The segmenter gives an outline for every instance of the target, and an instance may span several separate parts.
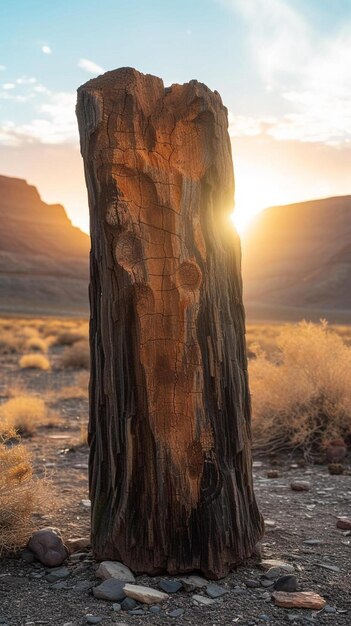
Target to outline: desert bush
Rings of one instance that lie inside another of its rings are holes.
[[[39,354],[34,353],[32,354],[23,355],[20,359],[19,364],[22,369],[33,369],[50,370],[50,363],[46,356]]]
[[[71,346],[75,344],[77,342],[82,340],[84,336],[80,333],[74,330],[67,330],[57,334],[54,341],[53,340],[53,345],[62,346]]]
[[[68,347],[64,351],[62,356],[61,363],[64,368],[76,368],[89,369],[90,365],[90,358],[89,345],[86,340],[81,340]]]
[[[23,394],[9,399],[0,406],[0,432],[5,432],[11,429],[14,429],[23,435],[32,435],[38,427],[49,423],[50,419],[46,405],[43,399],[30,394]]]
[[[0,354],[14,354],[18,353],[22,350],[23,346],[23,339],[16,335],[13,331],[1,329],[0,332]]]
[[[345,345],[341,337],[329,328],[324,321],[319,324],[302,322],[296,325],[287,326],[280,334],[276,341],[279,357],[276,361],[269,360],[259,346],[255,346],[256,357],[249,362],[249,369],[253,411],[253,430],[254,444],[258,449],[273,450],[286,447],[298,447],[307,452],[322,448],[329,440],[346,437],[350,431],[351,401],[351,348]]]
[[[13,550],[26,544],[33,529],[32,522],[32,514],[46,510],[51,499],[48,485],[45,481],[33,477],[32,465],[28,453],[22,444],[10,445],[16,435],[10,431],[0,436],[0,555],[6,550]]]
[[[48,346],[47,342],[43,339],[39,337],[34,336],[26,340],[25,347],[28,349],[32,350],[36,350],[44,353],[47,352]]]

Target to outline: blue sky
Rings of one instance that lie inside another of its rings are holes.
[[[166,84],[197,79],[220,92],[228,109],[236,178],[238,223],[242,224],[256,211],[267,205],[351,192],[349,169],[351,150],[351,0],[175,0],[171,1],[147,0],[61,0],[57,2],[38,0],[0,0],[0,173],[22,177],[37,185],[45,201],[63,201],[74,222],[87,227],[86,198],[74,111],[75,91],[80,84],[103,71],[127,65],[161,76]]]

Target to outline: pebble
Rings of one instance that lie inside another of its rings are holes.
[[[332,614],[336,613],[336,608],[332,606],[328,605],[325,605],[324,610],[327,613]]]
[[[228,592],[228,590],[221,586],[214,584],[210,584],[206,586],[206,592],[209,597],[213,599],[219,598]]]
[[[164,592],[169,593],[175,593],[181,589],[182,589],[183,585],[181,581],[174,579],[166,579],[160,581],[159,586]]]
[[[116,612],[121,611],[122,607],[121,608],[121,604],[117,603],[113,603],[112,606],[112,610]]]
[[[336,566],[323,563],[317,563],[318,566],[329,571],[336,572],[340,572],[340,568]]]
[[[209,582],[200,576],[192,575],[185,578],[182,578],[181,581],[186,591],[193,591],[197,589],[200,589],[207,586],[208,583]]]
[[[81,499],[81,503],[84,508],[89,508],[90,510],[91,506],[91,501],[87,499],[83,499],[82,501]]]
[[[273,469],[272,469],[267,472],[267,478],[272,479],[278,478],[279,476],[279,472],[277,470]]]
[[[292,575],[285,575],[280,577],[276,580],[274,584],[274,588],[276,591],[295,592],[297,589],[297,580],[296,576]]]
[[[127,582],[135,582],[135,578],[130,569],[123,564],[117,561],[104,561],[100,563],[100,564],[96,572],[96,576],[101,579],[106,580],[112,578],[122,581]]]
[[[90,538],[88,537],[80,537],[78,538],[73,538],[69,539],[66,541],[66,545],[70,553],[74,553],[87,548],[90,546]]]
[[[311,484],[307,481],[292,481],[290,484],[291,489],[294,491],[302,492],[303,491],[309,491],[311,487]]]
[[[279,560],[271,559],[267,559],[260,562],[260,567],[266,570],[265,576],[267,577],[267,573],[273,568],[277,568],[279,570],[278,577],[280,573],[294,573],[294,567],[292,564]],[[276,574],[271,573],[272,577],[276,577]]]
[[[208,606],[213,604],[217,602],[216,601],[207,597],[200,595],[196,594],[192,596],[193,601],[199,604]]]
[[[177,608],[168,613],[167,615],[173,618],[176,618],[184,614],[184,609],[182,608]]]
[[[141,609],[133,609],[135,610],[130,610],[129,613],[131,615],[142,616],[146,616],[147,614],[146,612]]]
[[[107,601],[118,602],[124,599],[126,595],[124,588],[125,583],[112,578],[107,580],[106,580],[99,585],[93,588],[93,595],[97,598],[107,600]]]
[[[275,604],[280,607],[287,608],[306,608],[314,610],[319,610],[325,607],[326,603],[325,599],[318,594],[313,592],[302,592],[288,593],[281,591],[275,591],[272,595]]]
[[[337,520],[336,527],[343,530],[351,530],[351,518],[343,517],[339,517]]]
[[[232,589],[232,593],[237,595],[246,594],[246,590],[237,585]]]
[[[91,614],[87,614],[86,617],[86,622],[89,624],[97,624],[101,622],[102,620],[102,618],[98,616],[95,616]]]
[[[155,604],[155,605],[150,606],[149,611],[155,614],[157,614],[161,612],[161,607],[159,605]]]
[[[244,581],[246,586],[250,588],[256,588],[260,587],[260,582],[256,580],[250,579],[248,579]]]
[[[314,546],[323,544],[323,542],[322,540],[314,539],[307,539],[309,540],[305,540],[303,543],[306,545]]]
[[[67,589],[67,585],[66,582],[62,581],[61,582],[57,582],[51,585],[51,589],[58,590]]]
[[[261,586],[264,587],[269,587],[274,585],[274,581],[269,579],[265,579],[261,580]]]
[[[130,584],[126,583],[123,588],[124,594],[128,597],[132,598],[145,604],[156,604],[164,601],[168,599],[168,594],[162,592],[158,590],[144,586]]]
[[[122,601],[120,606],[123,611],[129,611],[134,609],[138,607],[138,604],[134,599],[126,597],[123,601]]]
[[[75,589],[80,590],[82,591],[91,589],[94,585],[95,584],[93,581],[83,580],[82,581],[78,581],[74,587]]]
[[[70,570],[66,567],[59,567],[61,568],[57,568],[49,570],[46,575],[46,580],[49,582],[56,582],[59,580],[67,578],[70,574]]]
[[[60,534],[58,530],[50,527],[47,527],[40,530],[34,531],[28,543],[28,547],[34,554],[37,559],[44,565],[50,567],[60,566],[64,562],[68,555],[67,549],[63,542]]]

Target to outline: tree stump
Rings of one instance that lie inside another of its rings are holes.
[[[210,578],[224,577],[237,563],[250,556],[264,529],[256,503],[252,483],[250,441],[250,406],[242,297],[240,241],[230,221],[234,200],[234,181],[226,110],[218,93],[195,81],[165,88],[161,79],[125,67],[93,79],[78,89],[77,113],[89,200],[91,227],[90,335],[91,361],[89,442],[90,446],[90,489],[92,505],[92,544],[96,558],[121,560],[135,572],[177,574],[198,569]]]

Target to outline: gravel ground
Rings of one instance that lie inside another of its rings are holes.
[[[217,583],[227,592],[210,606],[196,606],[191,593],[182,590],[171,595],[157,615],[146,609],[142,615],[132,615],[125,611],[113,611],[112,603],[94,598],[90,588],[99,583],[95,576],[96,565],[89,551],[68,560],[69,576],[57,583],[49,583],[46,579],[47,571],[38,563],[27,563],[21,555],[0,559],[0,624],[11,626],[35,626],[41,624],[56,626],[75,626],[86,624],[88,614],[102,618],[101,625],[162,625],[166,624],[214,626],[280,624],[310,624],[350,626],[351,622],[351,536],[336,528],[336,517],[350,515],[351,479],[350,475],[330,476],[326,467],[320,465],[300,467],[289,457],[282,457],[274,461],[278,476],[272,479],[266,476],[272,465],[269,459],[255,459],[254,475],[257,498],[266,521],[266,534],[261,544],[263,558],[281,559],[294,566],[300,590],[319,592],[327,601],[327,608],[316,613],[305,609],[284,609],[275,606],[271,598],[271,588],[262,586],[262,570],[258,562],[253,560],[240,567],[225,579]],[[64,539],[89,535],[89,510],[83,501],[88,498],[87,483],[88,449],[78,445],[80,424],[87,414],[87,400],[60,400],[52,407],[61,418],[61,424],[52,429],[41,428],[32,439],[24,441],[32,453],[36,471],[49,473],[53,479],[58,509],[50,516],[37,516],[37,527],[52,525],[61,529]],[[0,395],[4,400],[8,385],[21,384],[31,390],[42,394],[72,383],[72,372],[60,370],[49,372],[27,372],[17,369],[18,357],[7,357],[4,363],[0,386]],[[294,492],[289,486],[292,480],[310,481],[310,491]],[[137,578],[137,583],[157,588],[161,578],[144,577]],[[177,608],[185,610],[180,616],[173,617],[169,614]],[[256,581],[257,587],[246,587],[247,580]],[[58,362],[58,351],[54,358]]]

